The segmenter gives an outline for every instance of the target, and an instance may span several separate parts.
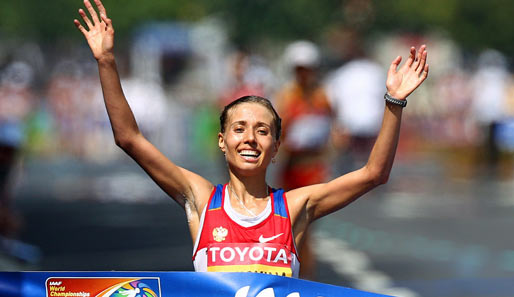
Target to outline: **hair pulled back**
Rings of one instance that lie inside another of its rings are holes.
[[[273,123],[275,135],[274,135],[276,140],[280,140],[281,130],[281,119],[271,103],[268,99],[258,96],[250,95],[252,96],[244,96],[237,99],[229,104],[225,106],[220,116],[220,129],[221,133],[224,133],[229,111],[233,108],[240,104],[245,103],[256,103],[261,105],[268,109],[271,113],[273,117]]]

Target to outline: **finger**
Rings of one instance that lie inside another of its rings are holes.
[[[85,37],[88,31],[81,25],[81,23],[76,19],[74,19],[74,23],[78,30],[82,32],[82,35],[83,33]]]
[[[429,66],[427,63],[424,67],[424,71],[421,74],[420,79],[421,77],[421,82],[423,82],[428,76],[429,70]]]
[[[421,46],[416,56],[416,58],[412,65],[412,68],[415,70],[417,70],[420,64],[421,59],[423,52],[423,46]]]
[[[90,31],[93,26],[90,20],[86,14],[84,10],[80,9],[79,8],[79,13],[81,16],[83,20],[87,26]]]
[[[422,45],[419,49],[417,57],[415,63],[414,68],[418,74],[419,72],[417,71],[421,71],[424,67],[424,64],[421,63],[424,55],[425,55],[426,51],[425,52],[426,46],[427,45]]]
[[[410,67],[414,61],[416,53],[416,51],[415,47],[411,47],[410,50],[409,58],[408,59],[405,65],[408,67]]]
[[[112,24],[112,20],[106,17],[105,15],[101,14],[100,16],[103,21],[106,25],[106,30],[110,28],[111,30],[113,29]]]
[[[427,52],[425,49],[422,53],[421,59],[419,65],[416,70],[416,73],[418,73],[418,75],[423,71],[424,71],[425,66],[427,58]]]
[[[402,59],[402,57],[401,56],[397,56],[392,62],[390,66],[388,71],[388,75],[392,75],[396,73],[398,67]]]
[[[84,0],[84,3],[88,11],[91,16],[94,25],[100,22],[98,18],[98,16],[96,12],[93,7],[89,1],[90,0]]]
[[[103,22],[104,25],[105,23],[105,28],[109,27],[108,26],[108,22],[107,24],[106,18],[101,12],[100,14],[100,18]]]
[[[100,14],[100,16],[104,23],[105,22],[107,25],[111,25],[111,20],[106,17],[106,15],[102,14]]]
[[[94,0],[97,7],[100,13],[101,16],[102,14],[106,16],[107,16],[107,13],[105,8],[100,0]]]

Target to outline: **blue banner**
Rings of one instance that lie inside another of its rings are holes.
[[[216,297],[220,296],[233,297],[326,297],[330,296],[361,297],[378,297],[382,295],[292,278],[254,273],[209,273],[187,272],[0,272],[0,297],[172,297],[192,297]]]

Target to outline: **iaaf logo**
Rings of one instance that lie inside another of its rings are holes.
[[[274,288],[266,288],[258,293],[255,297],[276,297],[275,293],[273,289]],[[246,286],[241,288],[236,292],[235,297],[249,297],[248,294],[250,287],[251,286]],[[286,297],[301,297],[299,292],[291,292],[293,293],[289,293]],[[317,297],[321,297],[323,296],[319,296]]]

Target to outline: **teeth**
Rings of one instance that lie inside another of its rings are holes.
[[[238,154],[246,156],[251,156],[256,157],[260,155],[260,153],[256,151],[250,150],[243,150]]]

